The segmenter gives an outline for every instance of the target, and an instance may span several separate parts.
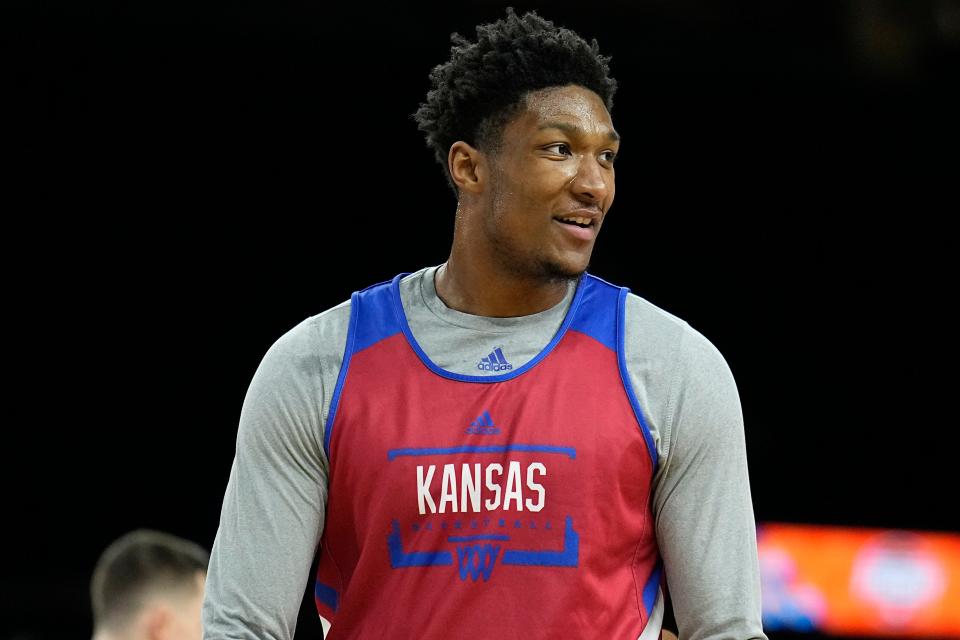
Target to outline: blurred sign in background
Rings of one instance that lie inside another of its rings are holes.
[[[911,531],[764,523],[759,528],[758,535],[763,591],[765,629],[776,638],[776,631],[818,631],[835,635],[932,638],[960,638],[960,534]]]

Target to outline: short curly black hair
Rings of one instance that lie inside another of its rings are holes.
[[[519,18],[512,7],[506,7],[506,18],[476,27],[477,42],[473,43],[457,33],[452,34],[451,60],[435,67],[429,75],[433,87],[413,116],[455,194],[457,190],[448,170],[447,159],[450,146],[460,139],[490,154],[499,151],[503,127],[522,107],[524,96],[529,92],[555,86],[580,85],[595,92],[611,112],[617,83],[609,74],[610,57],[600,55],[596,38],[589,43],[573,31],[555,25],[532,11]]]

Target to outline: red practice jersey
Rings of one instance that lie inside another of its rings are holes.
[[[315,598],[320,615],[332,622],[329,639],[396,637],[431,639],[576,638],[637,639],[648,624],[662,577],[650,500],[657,451],[624,367],[624,308],[627,291],[585,273],[558,333],[537,357],[515,369],[495,345],[477,360],[485,375],[461,375],[444,370],[431,361],[414,339],[399,299],[400,276],[353,295],[346,351],[327,421],[324,446],[329,460],[327,522],[321,539]]]

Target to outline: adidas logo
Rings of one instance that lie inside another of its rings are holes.
[[[484,411],[482,415],[472,422],[470,426],[466,429],[466,433],[470,434],[485,435],[489,435],[498,434],[500,431],[494,424],[492,419],[488,411]]]
[[[482,358],[476,367],[480,370],[487,371],[503,371],[510,370],[514,367],[506,359],[500,347],[498,347],[487,356]]]

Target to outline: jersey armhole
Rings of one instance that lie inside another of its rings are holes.
[[[658,456],[655,442],[640,404],[633,387],[627,366],[625,351],[626,317],[626,301],[629,289],[621,286],[618,298],[617,310],[616,346],[619,371],[622,382],[645,440],[652,465],[652,477],[656,475],[658,467]]]
[[[355,346],[357,330],[357,322],[360,310],[359,293],[354,291],[351,296],[351,307],[344,352],[340,369],[328,411],[327,419],[324,429],[324,438],[323,445],[329,466],[332,462],[330,447],[332,431],[344,383]]]

